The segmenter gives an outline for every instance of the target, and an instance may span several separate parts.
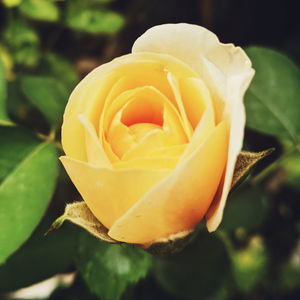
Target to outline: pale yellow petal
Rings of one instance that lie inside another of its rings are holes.
[[[171,235],[194,227],[199,222],[206,212],[213,198],[225,167],[227,154],[227,143],[228,141],[225,124],[221,123],[209,137],[198,148],[187,160],[183,162],[168,176],[155,186],[139,201],[135,204],[119,219],[112,226],[109,231],[109,235],[114,239],[131,243],[136,243],[141,244],[148,243],[159,238],[167,237]]]
[[[158,148],[150,152],[149,155],[154,157],[157,156],[162,156],[164,155],[170,157],[178,157],[182,154],[185,149],[187,145],[188,144],[183,144],[181,145],[172,146],[168,147],[164,147]]]
[[[184,109],[189,120],[194,129],[195,129],[201,120],[204,113],[208,114],[213,123],[215,124],[215,114],[210,93],[204,82],[199,78],[184,78],[179,81],[179,88],[181,95],[184,107]]]
[[[79,83],[70,96],[64,115],[64,120],[62,128],[62,142],[64,150],[68,156],[85,161],[87,160],[87,155],[85,149],[85,135],[84,130],[78,118],[78,114],[84,114],[95,129],[98,135],[99,123],[99,119],[102,113],[107,98],[115,83],[125,76],[124,74],[131,76],[132,81],[130,81],[131,86],[136,87],[144,84],[146,82],[141,78],[149,79],[151,84],[159,89],[169,97],[172,98],[172,93],[168,84],[165,84],[167,71],[166,68],[171,71],[176,75],[185,76],[198,76],[188,66],[171,56],[152,53],[140,53],[138,54],[130,54],[117,58],[106,64],[101,65],[90,73]],[[126,86],[127,82],[119,86],[115,91],[117,95],[119,90],[126,89]],[[149,68],[154,75],[146,75]],[[159,80],[156,79],[158,74],[160,74]],[[107,154],[113,157],[113,153]],[[106,144],[105,148],[110,148]],[[136,78],[135,82],[133,78]]]
[[[187,138],[183,127],[183,123],[177,110],[169,99],[154,87],[145,86],[122,92],[111,104],[104,113],[103,120],[103,127],[106,133],[106,140],[110,143],[113,150],[122,160],[126,160],[138,157],[145,156],[149,153],[157,148],[165,147],[187,143]],[[146,133],[142,128],[149,130]]]
[[[238,154],[241,150],[244,132],[245,118],[245,114],[243,102],[243,96],[254,74],[250,60],[242,49],[231,44],[226,44],[220,43],[216,35],[201,26],[186,24],[166,24],[153,27],[144,33],[141,37],[137,39],[133,46],[133,53],[148,52],[162,53],[172,55],[189,65],[203,80],[209,89],[214,103],[214,108],[216,112],[216,121],[225,120],[230,131],[229,136],[229,148],[224,185],[220,196],[210,210],[208,216],[207,224],[209,231],[214,231],[221,222],[223,211],[230,188],[234,166]]]
[[[77,116],[81,122],[83,127],[84,127],[85,132],[86,144],[87,162],[98,166],[107,167],[111,167],[111,163],[101,144],[97,135],[95,129],[87,119],[85,115],[81,114]]]
[[[188,138],[190,140],[191,137],[193,132],[193,129],[187,115],[184,105],[181,93],[180,92],[179,84],[178,81],[174,75],[170,72],[169,72],[167,77],[170,85],[172,89],[176,102],[178,109],[182,119],[184,128]]]
[[[131,160],[121,161],[114,164],[113,165],[114,168],[119,169],[142,168],[140,169],[169,169],[171,170],[175,168],[178,162],[178,158],[176,157],[160,156],[161,157],[155,156],[157,157],[144,157],[136,158]]]
[[[105,227],[110,228],[115,221],[119,218],[154,185],[160,181],[169,174],[170,170],[156,170],[134,169],[118,170],[102,168],[64,156],[60,158],[68,174],[86,203],[96,217]]]

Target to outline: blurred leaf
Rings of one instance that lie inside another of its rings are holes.
[[[109,3],[114,1],[116,0],[91,0],[91,2],[99,3],[104,4]]]
[[[11,47],[16,48],[24,46],[26,44],[38,44],[39,42],[39,37],[37,33],[32,29],[26,21],[19,18],[15,18],[17,19],[13,19],[9,22],[7,27],[5,28],[4,37],[6,41]]]
[[[20,84],[18,78],[16,80],[8,82],[7,87],[7,89],[9,101],[7,101],[7,108],[9,113],[16,122],[21,123],[25,121],[23,120],[29,119],[29,112],[32,108],[30,103],[27,101],[25,97],[21,91]]]
[[[281,164],[284,169],[285,169],[286,173],[286,182],[294,188],[299,190],[300,188],[299,184],[300,180],[300,153],[298,152],[296,152],[288,157],[284,160],[283,160]]]
[[[0,184],[0,229],[0,263],[4,262],[30,235],[40,220],[44,213],[55,186],[55,182],[57,174],[57,160],[55,146],[51,143],[42,143],[25,131],[18,128],[0,127]]]
[[[2,63],[5,72],[4,77],[9,80],[11,80],[15,78],[15,75],[13,71],[13,59],[10,52],[8,51],[7,47],[4,46],[0,44],[0,63]]]
[[[8,24],[4,32],[4,38],[9,47],[13,57],[16,64],[24,65],[28,67],[34,67],[38,61],[39,57],[39,37],[37,33],[29,26],[27,22],[19,18],[20,19],[12,19]]]
[[[36,66],[40,57],[39,49],[38,48],[36,45],[25,45],[24,47],[17,49],[17,50],[14,54],[14,58],[17,64],[23,65],[30,68]]]
[[[233,273],[235,281],[239,289],[244,292],[250,292],[261,280],[265,275],[267,260],[267,255],[265,247],[261,238],[254,236],[251,240],[248,246],[244,249],[239,250],[231,252],[231,256],[233,267]]]
[[[8,259],[5,264],[0,266],[0,291],[10,291],[31,285],[46,279],[58,273],[68,272],[73,263],[73,257],[72,255],[78,244],[77,241],[77,229],[70,225],[65,227],[56,234],[49,235],[45,238],[44,234],[51,222],[52,218],[53,217],[47,216],[31,236],[29,240]]]
[[[0,125],[11,125],[12,123],[9,119],[7,114],[6,105],[6,88],[5,71],[4,67],[0,59]]]
[[[24,76],[21,80],[21,88],[23,92],[29,101],[38,109],[39,109],[49,122],[51,124],[55,126],[61,121],[65,106],[68,99],[68,92],[64,86],[61,82],[54,78],[37,76]]]
[[[73,64],[67,60],[63,58],[63,57],[53,53],[48,53],[42,57],[40,66],[42,70],[42,74],[57,78],[58,79],[66,86],[68,87],[70,93],[75,86],[79,81],[79,76]]]
[[[128,285],[135,283],[146,275],[149,269],[151,262],[151,257],[145,252],[131,245],[114,245],[101,242],[91,235],[82,232],[82,233],[79,243],[79,250],[77,262],[78,267],[84,279],[92,292],[99,296],[104,300],[119,300]]]
[[[55,5],[54,1],[44,0],[23,0],[20,6],[19,7],[21,13],[22,13],[27,17],[36,20],[47,21],[51,21],[53,22],[58,20],[59,18],[59,10],[57,6]]]
[[[194,242],[183,251],[180,253],[163,259],[161,258],[156,259],[154,269],[156,278],[161,285],[166,291],[175,296],[184,299],[207,299],[207,297],[215,293],[215,292],[222,284],[228,274],[229,268],[229,261],[226,249],[222,241],[215,234],[209,234],[205,232],[201,232]]]
[[[20,2],[21,4],[22,0],[2,0],[5,6],[10,7],[14,7],[20,5]]]
[[[245,50],[252,61],[256,74],[252,83],[246,95],[247,126],[256,130],[282,138],[288,138],[294,142],[298,140],[300,133],[300,107],[299,103],[300,95],[300,70],[291,60],[281,53],[269,49],[257,47],[250,47]]]
[[[226,205],[224,213],[224,217],[221,226],[221,228],[231,231],[241,228],[248,231],[258,227],[263,221],[266,215],[267,211],[267,207],[265,199],[262,192],[257,188],[253,186],[246,186],[235,191],[229,198]]]
[[[82,9],[82,7],[73,4],[68,7],[66,21],[66,25],[74,30],[83,31],[94,34],[112,34],[116,32],[123,26],[124,22],[124,18],[116,12],[111,11],[102,9],[98,9],[86,8]]]
[[[297,244],[291,255],[290,259],[281,266],[280,269],[279,280],[278,280],[280,288],[286,289],[287,290],[291,290],[299,288],[300,276],[300,241],[298,240]]]

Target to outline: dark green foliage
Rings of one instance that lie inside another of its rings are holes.
[[[77,265],[83,277],[93,293],[104,299],[115,300],[119,300],[127,287],[130,285],[135,283],[146,276],[151,264],[151,256],[137,247],[131,245],[119,244],[110,244],[102,242],[90,235],[83,232],[80,236],[77,261]]]
[[[4,127],[6,128],[0,128],[1,157],[1,174],[0,197],[0,206],[1,208],[0,221],[1,232],[0,237],[0,263],[4,262],[10,254],[14,252],[30,235],[42,217],[46,209],[54,189],[57,175],[57,163],[56,150],[53,143],[49,142],[41,142],[34,138],[32,135],[17,128]]]
[[[154,269],[155,276],[159,283],[170,293],[183,299],[204,299],[215,292],[222,284],[230,272],[228,255],[224,243],[214,234],[211,235],[202,231],[195,239],[194,243],[190,245],[182,252],[166,258],[159,258],[155,260]]]

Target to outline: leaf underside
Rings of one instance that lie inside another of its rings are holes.
[[[233,179],[232,181],[231,188],[237,184],[250,170],[254,165],[264,158],[269,155],[276,149],[272,148],[271,148],[260,152],[255,152],[241,151],[237,159],[234,171]]]
[[[120,243],[107,235],[108,229],[101,224],[92,213],[84,201],[80,201],[82,202],[77,202],[66,205],[65,211],[63,215],[56,219],[47,232],[47,233],[54,230],[59,228],[63,223],[63,222],[67,220],[83,228],[90,233],[101,240],[110,243]]]

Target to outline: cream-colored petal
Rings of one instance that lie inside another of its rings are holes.
[[[189,158],[183,162],[167,177],[155,186],[140,200],[135,204],[119,219],[112,226],[109,231],[109,235],[117,240],[132,243],[144,244],[160,238],[166,237],[179,232],[193,228],[199,222],[206,212],[216,191],[226,163],[228,137],[227,137],[225,124],[221,123],[208,138],[207,140],[203,142]]]
[[[172,55],[187,64],[198,73],[208,87],[214,102],[215,111],[217,112],[217,122],[224,118],[230,131],[229,138],[229,149],[225,176],[224,177],[224,185],[220,196],[210,210],[207,219],[207,226],[210,232],[216,230],[222,219],[223,211],[230,188],[233,171],[237,156],[241,149],[243,140],[245,121],[245,115],[244,106],[242,102],[244,94],[254,74],[250,60],[242,49],[231,44],[226,44],[220,43],[216,35],[201,26],[186,24],[166,24],[153,27],[147,31],[140,37],[136,41],[133,46],[132,53],[148,52],[152,52]],[[224,109],[220,109],[224,104]]]
[[[88,206],[95,216],[105,227],[110,228],[115,221],[119,218],[154,185],[160,181],[169,174],[170,170],[161,170],[131,169],[118,170],[103,168],[99,167],[64,156],[60,158],[69,176]]]
[[[95,129],[87,119],[85,115],[79,113],[78,117],[82,124],[85,130],[86,145],[87,161],[88,163],[103,167],[111,167],[111,165],[110,161],[105,152],[102,146],[96,133]]]
[[[235,164],[238,156],[242,148],[243,142],[244,131],[245,123],[245,109],[243,103],[237,102],[235,107],[232,108],[231,115],[231,127],[229,136],[229,140],[228,155],[226,169],[223,180],[223,185],[220,185],[220,189],[217,194],[215,199],[208,211],[206,218],[206,224],[209,231],[212,232],[216,230],[222,221],[223,213],[226,203],[227,197],[229,193],[231,186]]]
[[[196,25],[182,23],[180,24],[165,24],[152,27],[136,40],[132,49],[132,53],[147,52],[152,52],[171,55],[184,62],[200,75],[211,91],[217,91],[223,100],[231,93],[228,91],[227,80],[233,76],[242,76],[246,84],[237,83],[236,89],[243,89],[247,88],[249,81],[249,76],[253,75],[253,70],[251,70],[251,62],[245,53],[242,49],[231,44],[226,44],[220,43],[216,35],[210,31],[203,27]]]

